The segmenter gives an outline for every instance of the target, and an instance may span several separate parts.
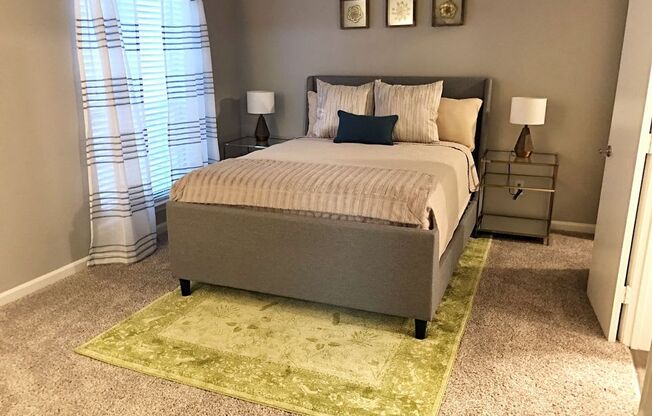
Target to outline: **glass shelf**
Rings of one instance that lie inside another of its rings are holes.
[[[530,165],[535,166],[558,166],[558,158],[557,154],[551,153],[541,153],[535,152],[528,158],[519,158],[513,151],[509,151],[487,150],[482,158],[484,162],[488,164],[493,163]]]
[[[546,239],[548,238],[549,222],[547,219],[530,218],[523,218],[491,214],[483,214],[479,224],[478,230],[482,232],[491,232],[521,236]]]
[[[538,175],[518,174],[514,173],[510,174],[499,172],[485,172],[482,178],[481,185],[486,187],[508,189],[520,189],[524,191],[544,192],[553,193],[555,192],[553,178],[550,176]],[[519,181],[521,178],[528,186],[516,186],[515,182]]]

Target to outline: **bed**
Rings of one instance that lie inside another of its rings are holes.
[[[180,280],[182,296],[191,295],[190,281],[200,282],[415,319],[415,338],[425,339],[428,323],[433,317],[464,247],[475,226],[477,215],[477,200],[472,170],[486,146],[487,121],[491,96],[491,80],[486,78],[424,77],[310,76],[307,83],[308,91],[316,91],[316,79],[339,85],[361,85],[379,78],[390,84],[416,85],[444,80],[443,96],[451,98],[480,98],[484,102],[479,114],[473,153],[459,145],[440,143],[435,145],[403,144],[391,147],[353,144],[335,144],[330,140],[315,138],[299,138],[215,167],[222,170],[230,168],[234,172],[249,172],[248,164],[257,165],[264,164],[264,174],[283,172],[276,177],[289,176],[287,167],[298,168],[304,173],[325,160],[343,171],[332,175],[370,175],[369,184],[392,168],[397,178],[403,175],[406,182],[422,180],[420,174],[438,178],[435,187],[442,188],[424,201],[413,202],[408,192],[405,196],[407,203],[423,203],[427,210],[408,217],[392,217],[403,213],[389,205],[379,216],[366,217],[363,210],[350,217],[334,209],[317,216],[308,197],[304,211],[283,209],[282,199],[277,195],[270,198],[279,204],[267,209],[264,202],[252,200],[243,206],[222,191],[215,200],[193,199],[193,192],[186,192],[186,199],[169,201],[167,211],[172,273]],[[315,188],[315,182],[307,180],[306,187]],[[297,186],[297,179],[288,180],[288,185]],[[365,205],[356,201],[344,205],[353,206]],[[178,193],[184,186],[175,186]]]

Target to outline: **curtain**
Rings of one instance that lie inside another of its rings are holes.
[[[209,43],[202,0],[76,0],[76,30],[86,137],[86,151],[90,192],[91,242],[88,265],[112,263],[131,263],[141,260],[156,250],[157,239],[154,207],[167,199],[172,183],[185,174],[219,159]]]

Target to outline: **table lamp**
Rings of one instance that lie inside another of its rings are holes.
[[[274,113],[275,109],[274,92],[266,91],[247,91],[247,110],[249,114],[258,115],[259,116],[255,132],[255,137],[258,143],[267,143],[270,136],[270,133],[265,120],[264,115]]]
[[[533,144],[531,135],[528,125],[543,125],[545,121],[546,108],[547,102],[547,98],[513,97],[511,104],[510,124],[524,125],[514,149],[516,156],[522,158],[529,158],[533,150]]]

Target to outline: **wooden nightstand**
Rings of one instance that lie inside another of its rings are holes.
[[[476,231],[541,238],[545,244],[549,244],[550,227],[559,166],[558,155],[553,153],[534,153],[528,158],[519,158],[511,151],[487,150],[481,160],[481,173],[478,215]]]
[[[255,137],[242,137],[225,143],[225,152],[224,159],[235,157],[238,157],[252,152],[258,150],[264,149],[273,145],[282,143],[293,139],[275,138],[271,138],[265,143],[258,143]]]

